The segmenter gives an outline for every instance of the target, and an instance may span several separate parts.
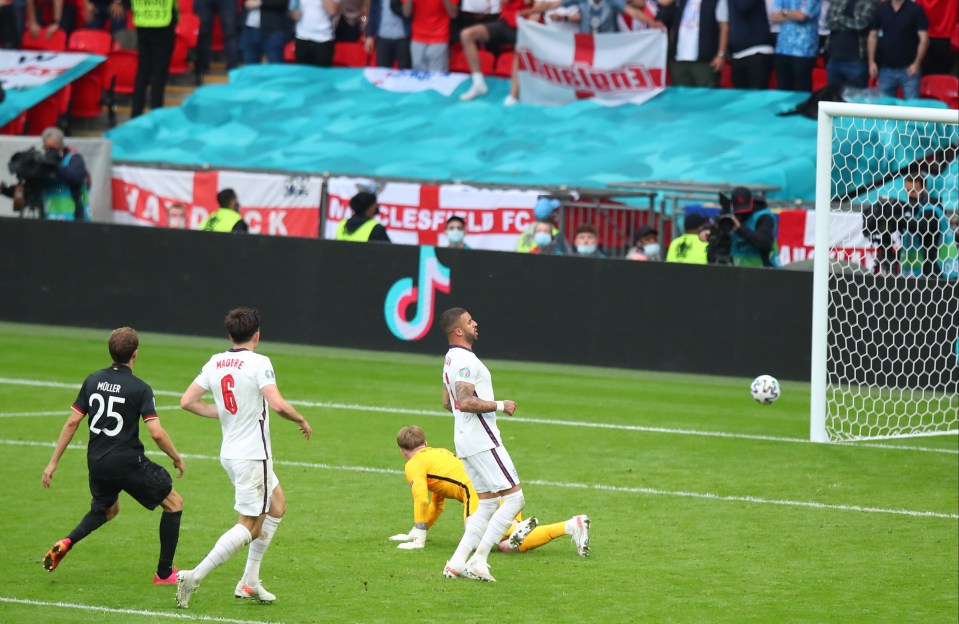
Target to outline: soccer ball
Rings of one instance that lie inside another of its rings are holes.
[[[761,404],[770,404],[776,401],[780,396],[780,385],[777,379],[769,375],[760,375],[750,384],[750,393],[753,399]]]

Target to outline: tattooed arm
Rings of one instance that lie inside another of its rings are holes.
[[[497,412],[497,401],[486,401],[475,396],[474,385],[466,382],[458,381],[455,384],[456,403],[457,409],[463,412],[474,413],[484,413]],[[502,411],[508,415],[512,415],[515,411],[516,407],[516,403],[512,401],[503,401],[504,407]]]

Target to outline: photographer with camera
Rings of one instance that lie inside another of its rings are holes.
[[[18,183],[13,187],[0,183],[0,192],[14,199],[14,209],[23,215],[26,210],[36,212],[39,218],[73,221],[89,220],[89,191],[90,177],[82,156],[74,150],[65,147],[63,131],[56,127],[49,127],[42,132],[42,148],[33,148],[14,154],[8,165],[9,171],[17,177]]]
[[[715,227],[711,230],[707,255],[710,264],[764,267],[778,267],[776,248],[778,221],[776,216],[767,206],[763,199],[754,198],[747,187],[735,187],[730,198],[720,192],[721,211],[717,218]]]

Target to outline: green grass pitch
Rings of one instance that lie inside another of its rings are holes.
[[[2,516],[0,622],[424,622],[901,623],[957,623],[959,611],[959,438],[951,436],[851,445],[808,444],[808,385],[784,381],[782,398],[772,406],[758,406],[748,398],[748,380],[488,360],[498,397],[518,401],[516,418],[502,417],[499,426],[525,485],[526,513],[552,523],[582,512],[593,518],[590,557],[581,559],[565,537],[529,553],[489,557],[496,584],[444,579],[440,571],[462,534],[461,509],[451,502],[421,551],[399,551],[386,537],[410,529],[413,514],[394,435],[403,425],[420,424],[432,445],[452,448],[452,420],[441,408],[442,344],[434,357],[313,348],[264,341],[258,350],[272,357],[281,390],[311,422],[315,436],[307,443],[287,420],[272,418],[273,448],[290,507],[262,567],[264,585],[279,597],[271,606],[238,601],[231,594],[244,566],[245,550],[209,576],[184,612],[175,608],[174,587],[151,585],[157,555],[159,511],[149,513],[123,494],[119,516],[76,546],[54,573],[43,572],[41,558],[50,545],[72,529],[90,505],[83,448],[67,450],[49,491],[39,481],[80,381],[90,372],[109,364],[105,331],[0,324],[0,479],[6,508]],[[211,353],[229,347],[225,341],[143,333],[135,372],[157,391],[162,423],[187,459],[187,474],[174,485],[186,500],[176,565],[192,568],[235,521],[231,486],[218,462],[219,426],[178,409],[178,398]],[[156,449],[144,430],[140,432],[148,451]],[[84,445],[88,435],[82,427],[74,441]]]

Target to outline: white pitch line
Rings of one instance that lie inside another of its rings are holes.
[[[618,486],[599,484],[569,483],[540,480],[524,480],[527,484],[573,489],[599,490],[652,495],[702,499],[732,502],[739,502],[843,511],[850,511],[920,517],[929,517],[959,520],[959,514],[901,509],[893,509],[821,503],[817,502],[770,499],[748,496],[735,496],[706,493],[665,490],[653,488]],[[403,475],[404,470],[361,466],[335,465],[321,463],[280,460],[274,460],[274,465],[311,468],[322,470]],[[46,442],[7,440],[0,439],[0,444],[20,446],[55,447],[54,443]],[[220,461],[220,457],[194,454],[180,454],[186,459]],[[81,451],[85,446],[72,443],[68,448]],[[160,451],[148,451],[148,455],[166,457]]]
[[[603,429],[730,439],[809,444],[809,439],[714,431],[683,429],[577,421],[509,416],[503,420],[519,423]],[[295,400],[289,400],[291,404],[298,406],[325,409],[333,409],[447,418],[452,418],[451,413],[443,411],[403,408]],[[836,446],[927,452],[959,455],[959,450],[930,447],[909,446],[884,443],[852,442],[835,442]],[[0,378],[0,384],[6,384],[79,389],[76,384],[18,379]],[[180,397],[182,393],[170,391],[154,390],[155,395],[162,396]],[[167,407],[159,409],[171,409]]]
[[[38,417],[57,416],[66,417],[70,415],[71,411],[68,407],[67,409],[52,411],[20,412],[0,412],[0,418],[33,417]],[[180,406],[157,406],[157,411],[170,410],[180,410]]]
[[[201,615],[195,615],[183,613],[128,609],[123,609],[73,603],[31,600],[12,598],[0,596],[0,603],[6,603],[45,607],[67,608],[116,614],[124,614],[149,617],[154,617],[192,621],[213,622],[233,624],[274,624],[274,623],[255,620],[244,620]]]

